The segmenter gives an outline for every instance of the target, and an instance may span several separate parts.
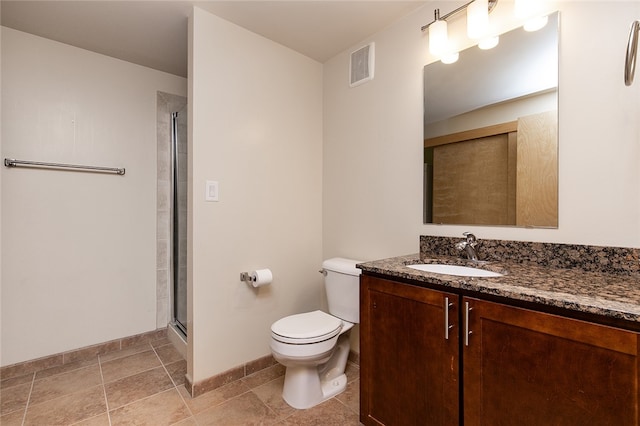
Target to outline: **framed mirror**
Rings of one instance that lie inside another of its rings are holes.
[[[475,46],[460,52],[459,60],[453,64],[433,63],[424,67],[424,223],[558,228],[558,46],[559,12],[548,16],[547,25],[538,31],[528,33],[522,27],[500,35],[499,44],[491,50],[481,50]]]

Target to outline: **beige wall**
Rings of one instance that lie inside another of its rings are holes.
[[[451,10],[445,2],[433,2],[362,43],[374,41],[376,46],[375,80],[355,88],[348,88],[347,77],[349,49],[324,64],[324,154],[323,257],[338,255],[372,259],[418,252],[418,235],[460,236],[464,231],[471,231],[481,238],[640,247],[640,83],[628,88],[623,83],[624,54],[631,20],[640,18],[640,1],[573,1],[559,2],[552,9],[560,9],[559,142],[559,229],[553,230],[495,227],[422,225],[422,66],[432,61],[427,52],[428,37],[419,28],[432,20],[434,7]],[[492,16],[501,17],[509,25],[512,2],[499,2]],[[460,38],[465,20],[462,16],[450,25],[453,39]]]
[[[1,263],[2,255],[2,198],[0,192],[0,334],[2,331],[2,295],[2,261]],[[0,100],[0,154],[2,151],[2,134],[1,130],[2,116],[2,103]],[[0,335],[0,366],[4,365],[2,355],[3,349],[2,339]],[[2,81],[2,56],[0,53],[0,91],[1,93]],[[0,28],[0,51],[2,44],[2,32]],[[0,172],[0,189],[2,186],[2,175]],[[1,3],[0,5],[0,17],[1,15]]]
[[[196,382],[246,362],[269,354],[270,324],[283,316],[319,308],[322,291],[322,277],[318,272],[322,259],[322,65],[312,60],[195,7],[190,28],[190,88],[189,93],[191,128],[189,152],[191,180],[190,194],[189,321],[188,374]],[[272,285],[255,290],[239,280],[240,272],[270,267],[274,277]],[[219,181],[219,202],[205,202],[205,180]]]
[[[3,27],[2,38],[2,156],[28,160],[125,167],[125,176],[44,170],[2,168],[2,364],[6,365],[156,329],[156,94],[157,90],[186,95],[186,80],[181,78]]]

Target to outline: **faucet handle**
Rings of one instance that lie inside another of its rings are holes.
[[[478,244],[477,238],[476,237],[473,233],[469,232],[464,232],[463,235],[464,236],[466,237],[466,241],[468,245],[474,246]]]

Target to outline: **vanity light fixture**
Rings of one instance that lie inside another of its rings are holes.
[[[489,21],[488,16],[499,0],[473,0],[452,11],[445,15],[441,16],[438,8],[434,12],[434,21],[421,27],[421,31],[428,30],[429,36],[429,50],[431,54],[441,59],[443,63],[449,64],[457,61],[459,54],[450,46],[447,29],[447,18],[451,17],[465,10],[467,11],[467,32],[469,37],[473,39],[479,39],[483,49],[488,49],[497,46],[498,37],[490,37],[489,30]]]

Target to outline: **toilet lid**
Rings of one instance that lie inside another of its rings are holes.
[[[315,311],[306,313],[288,316],[279,320],[272,324],[271,329],[272,333],[276,339],[287,343],[297,343],[299,344],[316,342],[328,339],[338,334],[342,327],[342,320],[320,311]]]

